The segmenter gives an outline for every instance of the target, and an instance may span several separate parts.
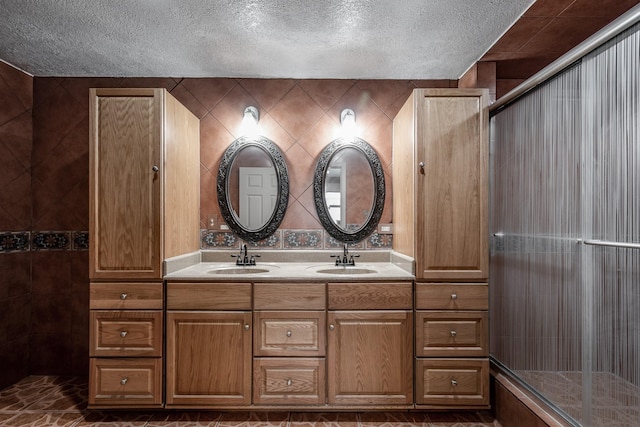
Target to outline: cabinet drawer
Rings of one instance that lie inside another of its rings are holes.
[[[324,283],[289,284],[269,283],[254,283],[254,309],[259,310],[324,310],[326,307],[326,289]]]
[[[486,283],[471,284],[447,283],[416,283],[416,309],[437,310],[488,310],[488,287]]]
[[[416,316],[416,356],[439,356],[488,357],[488,313],[483,311],[468,311],[462,312],[440,311],[417,311]]]
[[[162,356],[162,311],[97,311],[93,310],[90,314],[91,321],[90,336],[90,356],[107,356],[136,357],[140,356],[155,357]]]
[[[163,307],[163,286],[161,282],[155,283],[138,283],[124,282],[102,283],[91,282],[90,287],[90,309],[156,309],[161,310]]]
[[[325,358],[254,358],[254,404],[324,404]]]
[[[379,283],[328,283],[328,305],[330,310],[352,310],[375,309],[387,309],[391,310],[402,309],[412,309],[412,282],[401,282],[387,283],[381,282]]]
[[[281,312],[255,311],[254,316],[254,354],[258,356],[325,356],[326,316],[324,311],[293,311]]]
[[[484,406],[489,405],[489,359],[416,359],[416,404],[420,405],[447,406]]]
[[[174,310],[251,310],[251,283],[191,283],[169,282],[167,285],[167,309]]]
[[[90,371],[88,404],[92,406],[117,407],[149,407],[162,406],[162,358],[114,359],[91,358],[90,363]]]

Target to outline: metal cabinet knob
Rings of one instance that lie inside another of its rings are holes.
[[[127,384],[128,380],[128,378],[122,378],[120,382],[120,384],[124,386],[125,385]]]
[[[451,295],[451,299],[453,300],[457,300],[457,295],[458,294],[454,293],[452,294]]]
[[[152,165],[152,170],[155,174],[156,173],[159,171],[159,167],[155,165],[153,167]]]
[[[286,384],[288,385],[286,386],[291,386],[293,382],[292,381],[291,379],[287,379]]]
[[[454,330],[450,331],[451,338],[452,337],[456,337],[457,333],[455,330]]]
[[[421,161],[422,162],[419,162],[418,166],[422,169],[424,169],[425,165],[425,163]]]
[[[250,325],[249,324],[245,324],[244,326],[244,330],[248,331],[250,329]]]
[[[292,335],[292,331],[288,330],[286,333],[287,338],[288,337],[291,337]]]
[[[329,330],[333,331],[335,328],[336,327],[332,324],[329,325]]]
[[[451,385],[455,387],[455,385],[456,387],[458,383],[457,382],[457,381],[454,379],[451,380]]]
[[[125,338],[127,336],[128,332],[123,330],[123,331],[120,332],[120,336],[123,338]]]
[[[126,293],[121,293],[120,298],[122,300],[126,300],[128,296],[128,294]]]

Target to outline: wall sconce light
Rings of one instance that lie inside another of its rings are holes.
[[[241,135],[246,136],[256,136],[257,134],[259,118],[259,110],[254,106],[249,106],[244,109],[242,122],[241,127]]]
[[[342,127],[341,133],[342,137],[349,140],[353,140],[356,135],[355,113],[352,109],[346,108],[348,109],[343,109],[340,115],[340,119]]]

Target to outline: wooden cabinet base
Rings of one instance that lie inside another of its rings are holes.
[[[455,408],[459,407],[488,408],[490,403],[489,384],[489,359],[416,359],[416,403],[418,408],[424,407],[431,408]]]
[[[324,384],[325,358],[254,358],[254,392],[253,403],[258,405],[262,404],[297,405],[320,405],[325,403],[325,389]]]
[[[153,408],[162,407],[162,358],[139,358],[135,359],[117,358],[91,358],[90,365],[88,408]]]

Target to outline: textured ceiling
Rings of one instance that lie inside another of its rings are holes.
[[[44,0],[38,1],[0,0],[0,59],[36,76],[132,76],[300,78],[437,79],[457,79],[487,51],[532,4],[534,0],[260,0]]]

